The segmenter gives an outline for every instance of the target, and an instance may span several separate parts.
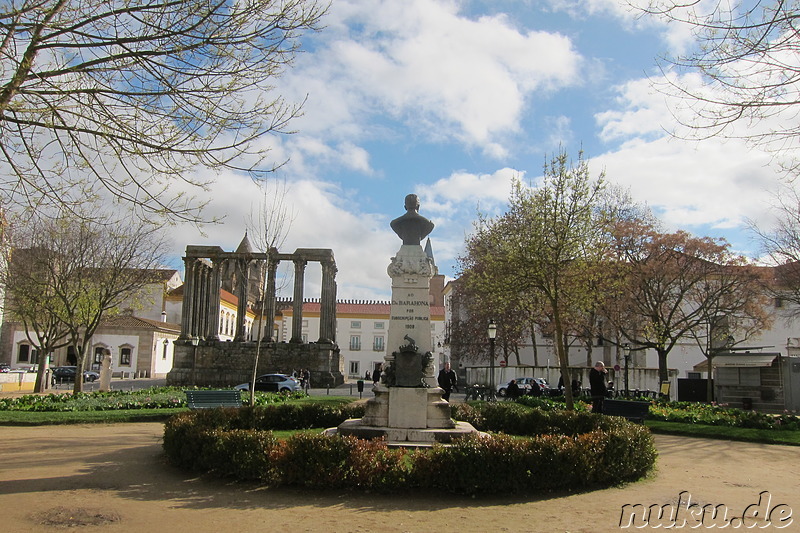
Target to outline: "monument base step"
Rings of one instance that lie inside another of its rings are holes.
[[[435,443],[447,444],[454,440],[468,435],[481,433],[470,424],[466,422],[455,422],[455,428],[403,428],[370,426],[363,424],[361,419],[348,419],[337,427],[326,430],[324,434],[334,434],[355,436],[359,438],[367,439],[384,438],[390,446],[407,446],[412,447],[429,446]]]

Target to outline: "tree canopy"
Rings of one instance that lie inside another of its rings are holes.
[[[795,176],[800,160],[794,154],[800,143],[800,128],[796,119],[800,97],[800,37],[797,26],[800,19],[800,4],[795,0],[704,2],[697,0],[650,0],[643,9],[646,14],[674,25],[679,24],[688,26],[697,40],[686,52],[666,58],[665,76],[660,87],[669,94],[679,97],[686,105],[686,109],[676,109],[675,116],[686,129],[681,135],[703,138],[719,136],[742,137],[788,157],[784,161]]]
[[[483,220],[471,240],[485,245],[469,247],[463,262],[465,269],[473,274],[474,283],[504,288],[505,301],[539,302],[537,317],[546,316],[552,325],[553,341],[562,374],[568,383],[568,335],[585,316],[584,312],[594,306],[597,296],[594,292],[599,286],[591,281],[604,253],[604,220],[600,208],[604,181],[602,175],[594,180],[590,175],[588,164],[581,155],[574,163],[562,149],[545,163],[543,180],[535,187],[528,187],[518,181],[514,183],[507,212],[498,218]],[[568,408],[572,408],[572,394],[568,387],[565,393]]]
[[[207,185],[209,170],[232,169],[260,177],[277,163],[264,163],[268,150],[265,134],[288,132],[288,122],[299,113],[299,104],[287,102],[273,91],[275,80],[293,60],[303,31],[316,29],[326,9],[315,0],[214,0],[4,0],[0,4],[0,164],[4,168],[0,191],[13,201],[33,206],[79,203],[92,194],[109,194],[146,212],[164,214],[184,220],[201,221],[200,207],[186,191]]]

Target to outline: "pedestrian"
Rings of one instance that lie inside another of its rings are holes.
[[[589,373],[590,392],[592,399],[592,413],[603,413],[603,401],[607,393],[606,381],[607,373],[603,361],[598,361]]]
[[[513,401],[521,396],[521,391],[515,379],[512,379],[509,383],[507,387],[507,391],[506,391],[508,399]]]
[[[366,381],[370,381],[371,379],[371,374],[369,370],[367,370],[365,375],[365,379]]]
[[[609,398],[613,398],[614,394],[614,385],[613,381],[608,381],[607,386],[607,391],[606,396]]]
[[[309,369],[305,369],[300,372],[302,372],[303,386],[303,390],[308,394],[310,390],[310,381],[311,377]]]
[[[457,378],[455,373],[451,368],[451,364],[447,361],[444,366],[440,371],[437,378],[438,384],[444,391],[441,398],[449,402],[450,395],[457,382]]]

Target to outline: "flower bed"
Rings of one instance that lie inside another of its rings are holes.
[[[99,391],[74,394],[70,392],[54,393],[43,395],[32,394],[15,397],[0,398],[0,411],[26,411],[49,412],[86,411],[98,411],[132,409],[156,409],[180,407],[187,407],[184,388],[170,387],[155,387],[136,391],[119,391],[115,390],[104,392]],[[286,401],[292,398],[305,397],[304,392],[296,392],[289,395],[281,393],[265,393],[257,392],[256,397],[256,405],[265,405]],[[243,402],[249,402],[249,392],[243,392]]]

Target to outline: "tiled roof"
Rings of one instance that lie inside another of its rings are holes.
[[[181,325],[142,318],[130,315],[120,315],[103,321],[100,326],[102,328],[129,328],[158,329],[180,332]]]
[[[372,315],[389,316],[391,312],[391,304],[388,302],[366,301],[359,303],[349,301],[344,302],[337,302],[336,309],[337,315],[348,315],[367,316]],[[311,315],[319,314],[321,310],[321,303],[317,301],[303,303],[303,313]],[[430,316],[444,316],[446,309],[442,306],[430,306]],[[282,302],[286,306],[281,306],[283,310],[283,314],[291,315],[293,312],[291,303]]]

